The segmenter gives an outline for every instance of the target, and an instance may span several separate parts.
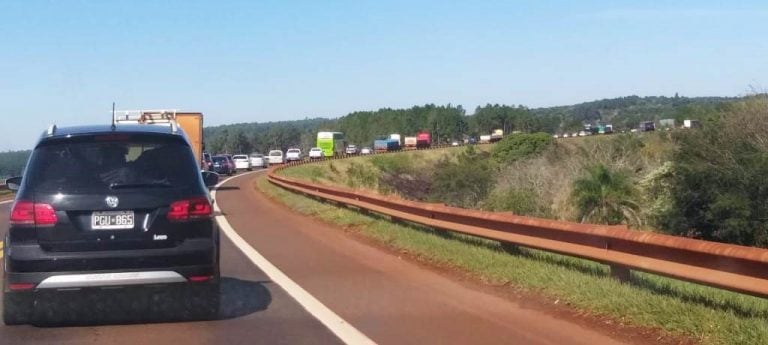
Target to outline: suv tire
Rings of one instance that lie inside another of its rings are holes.
[[[3,320],[6,325],[16,325],[25,324],[30,322],[33,314],[34,299],[32,293],[5,292],[3,295]]]

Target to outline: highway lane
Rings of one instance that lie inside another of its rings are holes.
[[[0,324],[0,344],[164,344],[168,343],[195,344],[265,343],[270,344],[335,344],[341,342],[329,330],[308,313],[260,270],[253,265],[228,239],[222,237],[222,273],[223,277],[222,320],[214,321],[189,321],[184,309],[169,303],[162,303],[162,307],[152,306],[158,302],[142,303],[146,301],[145,295],[116,291],[107,291],[95,298],[69,294],[64,298],[55,302],[73,304],[69,309],[53,316],[61,322],[70,315],[81,314],[88,316],[83,325],[61,327],[56,324],[47,324],[42,327],[27,325],[10,327]],[[10,203],[0,204],[0,233],[4,238],[7,228]],[[147,317],[155,319],[155,323],[135,324]],[[55,301],[46,301],[44,309],[55,310],[57,306],[49,307]],[[99,325],[108,319],[113,321],[106,325]],[[171,297],[160,294],[163,298]]]
[[[249,244],[319,300],[374,341],[384,344],[502,344],[507,343],[530,344],[623,344],[627,339],[618,340],[570,321],[566,321],[485,292],[479,285],[471,282],[461,282],[359,241],[337,228],[298,214],[268,199],[254,188],[254,175],[229,181],[220,192],[219,203],[229,222]]]

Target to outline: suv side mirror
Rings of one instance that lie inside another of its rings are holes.
[[[22,181],[22,176],[17,176],[19,177],[14,177],[10,178],[5,181],[6,185],[9,190],[16,191],[19,189]]]
[[[211,187],[216,185],[219,181],[219,175],[216,173],[208,171],[202,171],[201,173],[204,182],[207,187]]]

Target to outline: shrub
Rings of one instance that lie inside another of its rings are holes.
[[[661,218],[660,223],[665,231],[675,234],[745,245],[768,246],[768,198],[768,143],[765,134],[768,129],[768,99],[763,96],[750,98],[727,107],[721,116],[706,123],[703,129],[694,131],[685,131],[676,136],[681,149],[675,154],[670,181],[673,206]]]
[[[351,162],[346,170],[346,174],[347,178],[345,180],[347,185],[353,188],[363,187],[366,188],[372,188],[376,186],[377,180],[377,173],[371,168],[362,163]]]
[[[372,164],[383,173],[390,174],[395,174],[409,173],[414,170],[412,160],[408,155],[400,154],[394,155],[380,155],[374,156],[371,160]]]
[[[501,192],[492,193],[484,204],[485,208],[491,211],[510,211],[518,215],[531,216],[545,218],[552,216],[552,211],[550,206],[545,203],[535,190],[528,188],[511,188]]]
[[[602,165],[598,165],[588,169],[588,176],[577,179],[574,183],[572,197],[576,204],[581,222],[613,224],[629,223],[639,225],[640,221],[638,214],[639,206],[634,200],[635,194],[634,187],[627,175],[620,172],[615,172]]]
[[[466,150],[457,156],[455,160],[446,157],[437,162],[435,166],[431,195],[431,200],[442,202],[450,205],[469,208],[475,206],[487,196],[494,183],[494,169],[486,153],[479,152],[472,146],[468,146]]]
[[[519,159],[537,154],[555,142],[551,135],[544,133],[534,133],[532,134],[518,134],[510,135],[501,140],[492,150],[492,156],[495,161],[499,163],[508,163],[513,162]]]

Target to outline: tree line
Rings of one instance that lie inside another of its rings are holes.
[[[489,133],[495,129],[502,129],[506,134],[514,131],[554,133],[581,129],[585,123],[612,123],[616,130],[633,128],[641,121],[674,118],[680,122],[684,119],[698,119],[721,111],[725,104],[735,98],[715,97],[690,98],[686,97],[649,97],[629,96],[582,103],[574,105],[531,109],[522,105],[488,104],[476,107],[471,115],[460,105],[442,105],[428,104],[402,109],[384,108],[372,111],[356,111],[338,118],[309,118],[293,121],[237,123],[204,128],[205,150],[212,153],[237,153],[266,152],[272,149],[286,150],[290,147],[298,147],[306,151],[315,145],[317,131],[339,131],[344,133],[349,143],[370,147],[375,139],[395,133],[405,136],[415,135],[418,131],[430,131],[434,141],[443,143]],[[29,151],[0,152],[0,177],[19,174],[29,155]]]

